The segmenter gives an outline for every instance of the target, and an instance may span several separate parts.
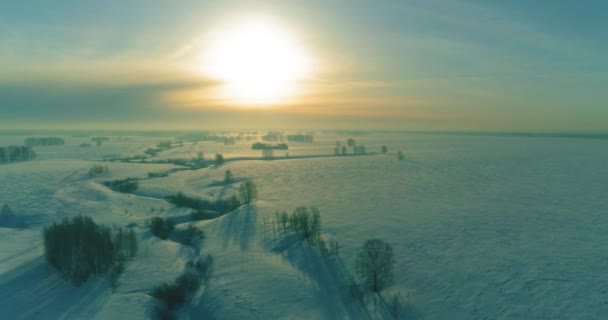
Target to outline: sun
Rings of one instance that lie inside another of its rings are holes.
[[[268,20],[256,19],[239,23],[215,33],[204,50],[199,63],[199,69],[209,76],[218,79],[223,83],[219,91],[222,98],[234,103],[244,105],[274,105],[284,103],[298,91],[298,82],[309,75],[311,66],[310,60],[301,45],[296,41],[296,37],[285,28]]]

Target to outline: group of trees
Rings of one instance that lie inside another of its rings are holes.
[[[66,141],[62,138],[58,137],[29,137],[24,140],[25,147],[26,146],[45,146],[64,145]]]
[[[240,201],[244,204],[248,205],[252,203],[257,197],[258,193],[257,190],[257,186],[251,181],[247,181],[245,182],[239,186],[238,192],[240,199]]]
[[[31,147],[27,146],[10,146],[6,147],[0,147],[0,164],[5,163],[25,161],[33,160],[35,158],[36,154]]]
[[[179,207],[182,207],[194,209],[200,212],[208,212],[208,211],[220,213],[226,213],[234,210],[240,206],[241,202],[235,194],[227,199],[222,199],[215,201],[210,201],[193,197],[186,195],[182,192],[179,192],[174,195],[167,196],[167,200],[171,203]]]
[[[163,240],[168,239],[174,229],[174,222],[169,219],[164,219],[160,217],[155,217],[150,220],[150,232],[155,236]]]
[[[355,154],[365,154],[366,150],[365,146],[359,145],[357,145],[356,141],[351,138],[347,139],[345,146],[340,141],[336,141],[336,143],[334,149],[334,154],[337,155],[344,155],[348,154],[347,147],[351,147],[353,149],[352,153]]]
[[[207,283],[211,277],[213,270],[214,261],[211,255],[207,256],[196,261],[188,261],[184,271],[173,283],[165,283],[157,287],[151,292],[151,296],[155,298],[158,303],[152,310],[152,319],[177,319],[176,312],[182,307],[190,303],[195,295],[202,285]]]
[[[306,207],[302,206],[296,208],[287,219],[287,228],[292,231],[302,236],[302,238],[312,244],[316,244],[319,242],[321,233],[321,219],[319,210],[315,207]],[[285,219],[283,215],[283,219]]]
[[[107,181],[103,182],[104,185],[109,188],[115,191],[126,193],[131,193],[138,189],[138,181],[130,178],[126,178],[128,179]]]
[[[297,134],[293,135],[287,135],[287,140],[291,142],[291,141],[298,142],[312,143],[313,141],[313,135],[311,134]]]
[[[282,141],[284,140],[284,136],[282,132],[278,132],[268,131],[266,134],[261,137],[262,140],[271,142]]]
[[[252,144],[251,149],[254,150],[288,150],[288,145],[284,143],[277,144],[275,145],[258,142]]]
[[[355,275],[352,280],[351,287],[355,287],[357,294],[361,294],[363,289],[377,293],[390,284],[393,279],[393,270],[395,261],[392,247],[387,243],[378,239],[372,239],[365,242],[356,257],[355,264]],[[290,215],[285,211],[275,213],[275,223],[280,225],[284,231],[290,231],[300,236],[311,245],[316,246],[324,253],[339,256],[339,245],[337,241],[332,239],[327,243],[321,236],[321,218],[319,210],[315,207],[306,207],[302,206],[296,208]]]
[[[44,250],[46,259],[51,266],[57,270],[62,277],[78,285],[84,282],[92,275],[104,275],[114,266],[134,257],[137,251],[137,238],[134,230],[125,230],[121,228],[112,229],[102,225],[97,225],[89,216],[77,216],[70,219],[66,219],[59,223],[55,223],[43,229]]]

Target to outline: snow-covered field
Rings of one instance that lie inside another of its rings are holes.
[[[403,292],[407,297],[402,313],[403,319],[602,319],[608,315],[608,197],[608,140],[408,134],[368,134],[351,136],[376,154],[352,157],[332,157],[336,139],[345,142],[349,135],[316,134],[314,143],[289,143],[289,157],[277,149],[274,161],[256,160],[262,153],[250,149],[251,141],[228,145],[211,142],[190,143],[160,152],[154,159],[192,159],[200,150],[208,160],[219,152],[228,160],[223,166],[172,172],[166,177],[148,178],[148,173],[167,172],[179,167],[171,164],[101,162],[97,160],[137,155],[159,143],[176,137],[112,137],[100,147],[79,147],[87,138],[66,137],[66,146],[34,147],[38,157],[34,161],[0,165],[0,206],[6,203],[29,224],[26,229],[0,228],[0,319],[139,319],[148,317],[152,288],[181,274],[185,263],[197,255],[213,255],[216,269],[210,282],[182,314],[185,319],[368,319],[391,318],[384,307],[358,303],[349,296],[342,276],[353,269],[355,254],[366,239],[379,238],[392,244],[396,257],[396,280],[384,293]],[[92,279],[78,289],[60,279],[44,261],[40,229],[54,221],[77,214],[89,215],[100,223],[118,226],[136,224],[141,249],[112,289],[106,279]],[[207,236],[199,252],[178,243],[156,239],[143,226],[151,216],[185,216],[190,210],[175,207],[162,198],[178,192],[211,200],[228,197],[247,179],[258,185],[259,197],[252,207],[244,206],[217,219],[181,224],[178,229],[191,223],[202,228]],[[297,206],[317,206],[321,212],[324,236],[340,241],[341,260],[326,257],[301,242],[286,242],[270,222],[276,210],[292,211]],[[135,194],[118,193],[103,186],[101,180],[130,178],[142,178]],[[87,176],[88,169],[97,162],[109,166],[110,175],[94,178]],[[0,136],[0,146],[22,143],[24,137]],[[227,169],[234,173],[235,184],[220,184]],[[398,162],[395,153],[402,149],[407,160]],[[389,155],[379,154],[381,144],[389,146]]]

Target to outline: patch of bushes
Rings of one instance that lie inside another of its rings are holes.
[[[176,241],[181,243],[185,245],[192,246],[196,245],[200,241],[206,238],[204,231],[190,224],[185,230],[176,231],[175,239]]]
[[[82,284],[92,275],[102,275],[108,272],[112,267],[133,257],[137,251],[137,239],[133,230],[126,231],[121,228],[111,229],[102,225],[96,225],[92,218],[85,216],[77,216],[70,219],[65,219],[60,223],[55,223],[43,229],[43,235],[45,256],[49,264],[58,271],[63,278],[71,281],[77,285]]]
[[[88,174],[89,176],[94,177],[109,173],[109,169],[107,165],[105,166],[97,164],[95,165],[94,165],[89,169]]]
[[[166,172],[149,172],[148,175],[149,178],[154,178],[167,177],[168,175],[168,173]]]
[[[172,319],[176,318],[175,313],[178,309],[191,302],[192,299],[203,283],[208,283],[213,270],[213,259],[209,254],[204,260],[190,261],[186,264],[186,268],[183,274],[178,277],[173,283],[165,283],[155,288],[151,294],[155,298],[161,303],[153,310],[152,318],[159,319]]]
[[[221,213],[226,213],[234,210],[239,207],[240,207],[241,203],[237,198],[235,194],[226,200],[220,200],[213,202],[188,196],[181,192],[176,193],[178,194],[172,195],[167,197],[167,200],[171,203],[179,207],[183,207],[195,209],[203,213],[196,213],[201,215],[205,214],[205,211],[215,211]]]
[[[130,178],[126,178],[128,179],[107,181],[103,182],[104,185],[109,188],[115,191],[126,193],[131,193],[138,189],[138,182],[135,180]]]
[[[174,228],[174,224],[171,220],[158,217],[155,217],[150,220],[150,232],[155,236],[165,241],[171,234]]]

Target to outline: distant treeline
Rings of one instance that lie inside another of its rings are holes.
[[[0,147],[0,163],[8,163],[13,162],[28,161],[34,159],[36,155],[34,151],[28,146],[10,146],[6,147]]]
[[[253,144],[252,145],[252,149],[255,150],[288,150],[288,145],[283,143],[281,144],[274,145],[262,143],[261,142],[257,142]]]
[[[29,137],[25,139],[24,144],[27,146],[46,146],[63,145],[65,144],[65,140],[63,138],[55,137]]]
[[[313,141],[313,136],[309,134],[298,134],[294,135],[287,135],[287,137],[288,141],[312,143]]]
[[[269,131],[269,132],[261,137],[262,140],[270,142],[282,141],[284,140],[284,136],[282,132],[277,132]]]

